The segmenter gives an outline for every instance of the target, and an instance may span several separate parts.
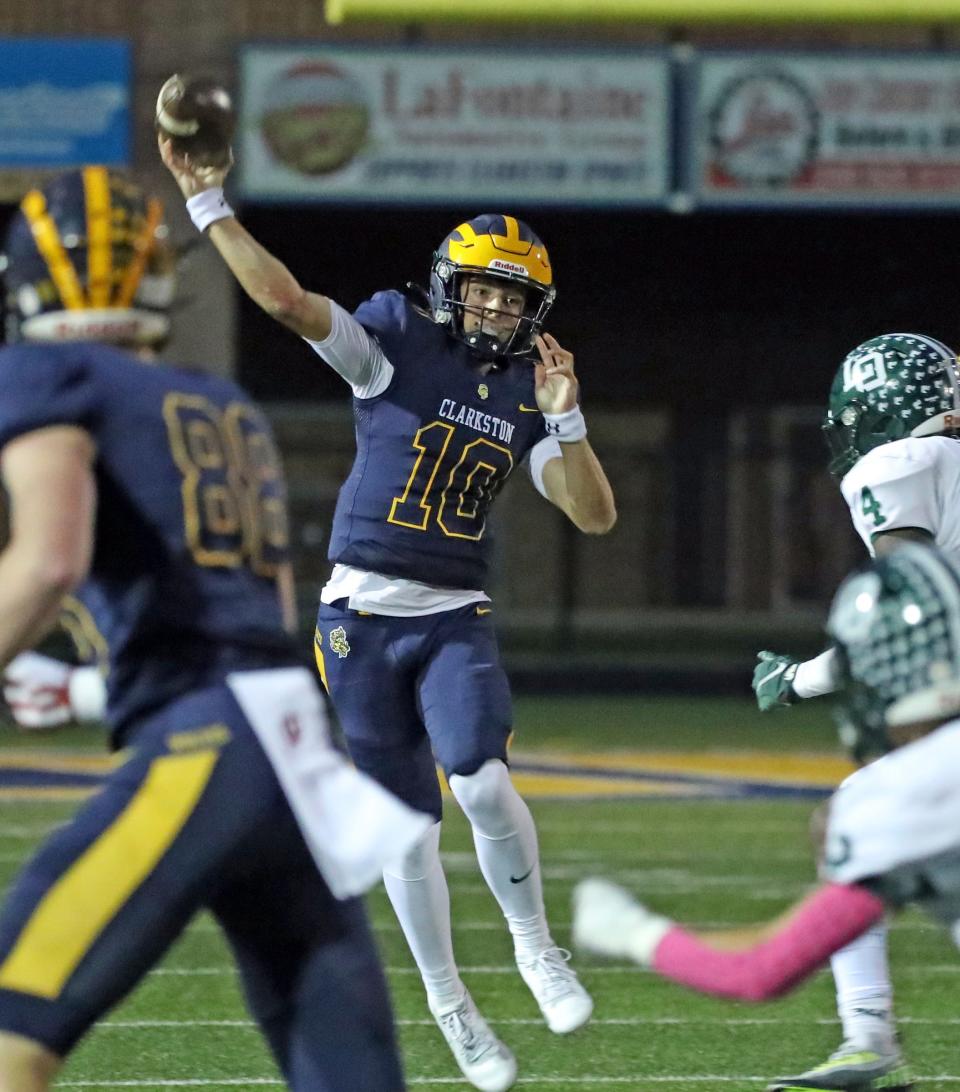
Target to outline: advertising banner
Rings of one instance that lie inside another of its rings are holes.
[[[786,206],[926,206],[960,204],[960,57],[933,54],[807,53],[753,52],[734,54],[703,54],[694,62],[687,186],[696,204]]]
[[[122,40],[84,39],[0,38],[0,168],[61,168],[91,163],[125,167],[130,161],[131,60],[129,44]]]
[[[246,199],[355,200],[383,203],[491,201],[642,205],[666,200],[670,162],[670,69],[667,53],[564,51],[357,48],[323,46],[303,49],[252,47],[241,56],[240,188]]]

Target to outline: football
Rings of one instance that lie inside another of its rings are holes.
[[[178,155],[188,155],[193,163],[201,167],[223,168],[231,163],[231,144],[236,122],[236,117],[230,93],[219,81],[209,76],[177,75],[170,76],[161,89],[157,100],[155,123],[158,131],[171,140],[174,152]]]

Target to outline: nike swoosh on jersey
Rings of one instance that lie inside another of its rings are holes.
[[[480,608],[479,606],[476,610],[476,615],[480,616],[488,614],[492,612],[492,608]]]
[[[534,413],[540,412],[539,407],[535,406],[533,407],[529,407],[521,403],[518,406],[519,412]]]
[[[510,876],[510,883],[517,884],[522,882],[530,876],[535,866],[531,866],[529,870],[519,877]]]

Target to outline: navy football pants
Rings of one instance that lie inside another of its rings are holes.
[[[399,1092],[403,1087],[386,984],[360,901],[335,901],[315,867],[267,759],[228,688],[221,686],[191,694],[144,723],[132,735],[129,759],[108,777],[105,787],[44,844],[13,884],[0,917],[0,1028],[37,1041],[61,1056],[161,958],[198,910],[208,908],[223,927],[236,958],[249,1007],[260,1024],[290,1087],[298,1092]]]
[[[508,680],[502,667],[488,603],[430,615],[403,618],[361,613],[341,606],[320,604],[316,636],[317,661],[356,766],[413,807],[441,818],[441,799],[435,763],[447,774],[471,775],[491,758],[504,760],[512,724],[512,706]]]

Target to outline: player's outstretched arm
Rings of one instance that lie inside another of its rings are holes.
[[[218,168],[198,166],[190,161],[189,156],[175,154],[170,140],[160,135],[158,141],[161,158],[173,176],[187,201],[188,211],[199,229],[206,232],[236,278],[251,299],[270,315],[303,337],[315,341],[323,341],[329,336],[332,324],[330,302],[327,297],[304,289],[285,265],[255,240],[236,218],[223,196],[223,184],[230,167]]]
[[[573,940],[577,948],[610,958],[628,959],[665,977],[703,993],[750,1001],[770,1000],[786,992],[814,973],[829,957],[882,918],[886,908],[882,900],[864,888],[854,885],[826,884],[775,921],[756,926],[706,934],[695,933],[647,909],[622,888],[602,880],[592,879],[579,883],[574,891]]]
[[[563,511],[582,532],[599,534],[607,533],[615,525],[617,513],[612,488],[597,457],[586,438],[586,426],[578,402],[578,382],[574,374],[572,353],[562,348],[551,334],[537,336],[537,346],[542,361],[536,365],[536,400],[547,424],[548,432],[559,440],[562,458],[549,460],[543,466],[543,483],[548,499]]]
[[[96,486],[92,468],[96,450],[89,434],[75,426],[53,426],[24,434],[5,445],[0,462],[10,505],[10,538],[0,557],[0,664],[6,665],[17,653],[34,646],[55,625],[62,599],[86,577],[92,558],[96,501]]]
[[[834,649],[829,649],[809,661],[799,662],[790,656],[764,651],[758,654],[759,662],[754,671],[752,684],[759,708],[764,712],[786,707],[798,701],[831,693],[836,689],[836,658]],[[887,556],[905,542],[933,543],[933,534],[922,528],[907,527],[893,529],[873,537],[873,544],[876,557]]]

